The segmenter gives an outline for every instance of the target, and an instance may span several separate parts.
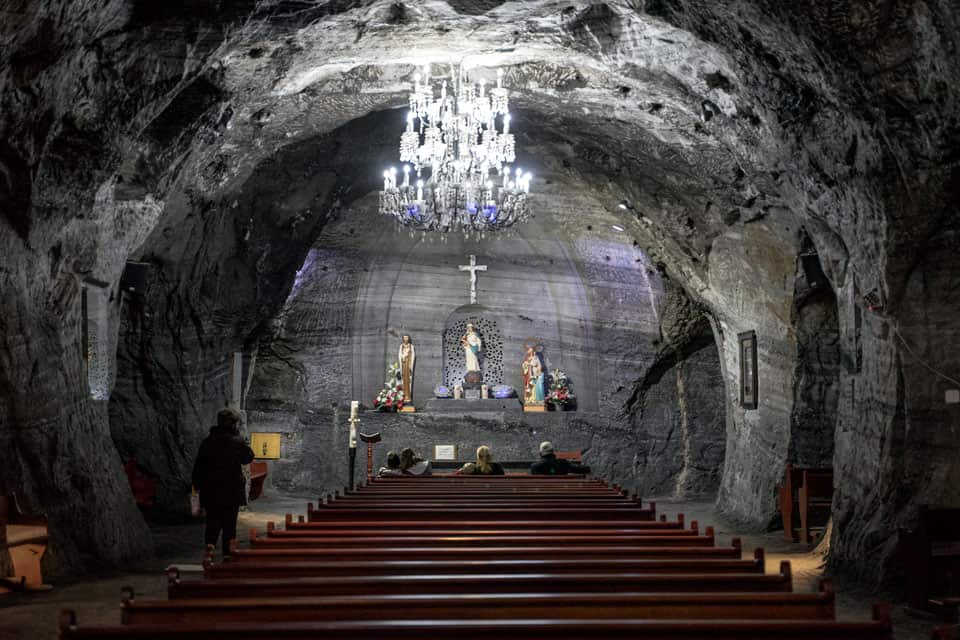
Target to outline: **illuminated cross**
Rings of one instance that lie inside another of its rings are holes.
[[[470,265],[460,265],[458,270],[470,272],[470,280],[471,288],[470,290],[471,304],[477,304],[477,293],[476,288],[478,271],[487,271],[487,265],[476,265],[476,255],[470,255]]]

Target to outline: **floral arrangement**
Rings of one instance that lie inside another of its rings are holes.
[[[552,404],[557,408],[571,405],[575,403],[575,395],[571,392],[569,379],[563,370],[557,368],[551,374],[550,388],[545,399],[546,402]]]
[[[384,386],[374,401],[374,408],[380,411],[396,411],[402,408],[405,399],[402,387],[402,381],[399,363],[394,363],[389,366],[387,373],[387,377]]]

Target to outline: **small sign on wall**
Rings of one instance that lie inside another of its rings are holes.
[[[265,433],[259,432],[251,434],[251,447],[254,452],[256,458],[265,459],[279,459],[281,456],[281,433]]]
[[[457,445],[434,445],[434,460],[439,461],[453,461],[457,460]]]

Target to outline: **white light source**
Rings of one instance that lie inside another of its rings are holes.
[[[488,88],[484,81],[471,83],[460,68],[452,67],[449,79],[442,79],[438,97],[430,86],[430,68],[425,64],[422,74],[414,73],[414,88],[409,97],[409,111],[406,115],[406,127],[400,138],[400,159],[404,164],[404,181],[397,185],[395,168],[386,174],[384,190],[380,194],[380,213],[394,217],[402,225],[422,230],[457,230],[465,232],[507,228],[530,217],[526,204],[531,178],[519,168],[515,169],[515,181],[509,166],[515,159],[515,138],[509,129],[511,120],[507,90],[503,86],[503,70],[498,70],[496,87]],[[490,192],[488,205],[496,206],[496,215],[476,216],[469,211],[476,210],[475,190],[485,184]],[[418,179],[415,190],[408,178],[410,165],[421,176],[421,169],[430,169],[426,181]],[[503,179],[496,184],[503,186],[495,190],[491,178],[498,175]],[[498,130],[498,114],[503,116]]]

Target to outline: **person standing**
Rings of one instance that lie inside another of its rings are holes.
[[[241,417],[237,410],[225,407],[217,413],[217,425],[211,428],[209,434],[202,443],[193,469],[192,480],[194,487],[198,490],[200,503],[206,512],[205,542],[209,553],[213,551],[222,532],[222,552],[224,557],[230,557],[230,541],[236,538],[237,520],[240,506],[246,504],[245,480],[241,466],[251,463],[255,457],[253,451],[241,438],[239,432]]]

